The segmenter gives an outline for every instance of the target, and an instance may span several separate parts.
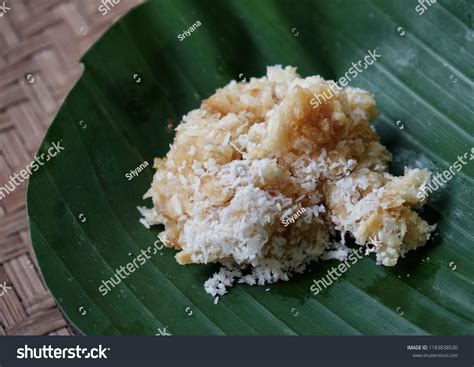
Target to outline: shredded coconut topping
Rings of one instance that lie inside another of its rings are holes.
[[[200,108],[189,112],[177,127],[174,142],[165,158],[155,160],[156,171],[151,188],[145,196],[153,198],[153,209],[139,208],[147,225],[162,224],[166,227],[160,235],[164,245],[179,250],[175,259],[181,264],[220,262],[224,266],[204,284],[205,291],[215,297],[215,303],[236,283],[259,285],[288,280],[292,274],[303,272],[311,261],[333,259],[344,260],[351,251],[345,244],[345,234],[350,235],[358,246],[366,246],[369,238],[378,238],[378,245],[367,248],[367,252],[374,252],[378,263],[391,267],[408,251],[424,245],[434,229],[411,208],[424,203],[416,195],[429,179],[429,171],[407,168],[403,176],[395,177],[386,172],[391,156],[369,124],[378,116],[373,96],[364,90],[349,87],[334,94],[327,100],[314,103],[314,99],[329,88],[330,83],[317,76],[302,79],[292,67],[268,67],[266,76],[239,83],[233,81],[203,102]],[[342,240],[334,242],[339,231]]]

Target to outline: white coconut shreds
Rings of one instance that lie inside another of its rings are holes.
[[[217,300],[236,283],[259,285],[288,280],[293,274],[303,272],[311,261],[333,259],[344,260],[350,252],[343,241],[346,234],[353,237],[357,245],[366,246],[366,252],[374,252],[378,263],[391,267],[408,251],[424,245],[434,229],[411,208],[424,204],[417,197],[418,190],[429,181],[429,171],[422,169],[406,169],[403,176],[395,177],[386,171],[391,156],[369,124],[378,115],[373,96],[364,90],[350,87],[335,93],[330,92],[328,82],[317,76],[302,79],[292,67],[268,67],[266,76],[239,83],[233,81],[203,102],[200,108],[188,113],[176,129],[176,135],[167,157],[154,159],[156,171],[151,187],[144,197],[153,199],[153,209],[139,208],[148,225],[163,224],[165,229],[159,236],[165,246],[177,249],[176,259],[179,264],[206,263],[222,263],[223,267],[204,284],[205,290]],[[340,231],[342,240],[333,242]],[[377,239],[376,246],[366,244]]]

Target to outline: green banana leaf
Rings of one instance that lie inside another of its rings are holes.
[[[441,1],[416,11],[416,1],[349,0],[278,1],[262,0],[155,0],[138,7],[119,21],[83,56],[84,72],[59,111],[38,153],[44,153],[57,141],[65,148],[31,176],[27,197],[31,238],[45,281],[67,318],[85,335],[449,335],[474,334],[474,221],[473,162],[469,161],[447,186],[433,193],[423,215],[432,223],[438,223],[437,236],[420,250],[409,253],[395,268],[376,266],[374,258],[367,257],[352,266],[337,282],[316,296],[310,290],[313,279],[321,279],[337,261],[315,263],[307,273],[293,277],[289,282],[262,287],[238,285],[216,303],[203,289],[203,282],[219,268],[215,265],[178,266],[172,249],[162,248],[156,237],[163,228],[144,229],[135,206],[152,205],[141,198],[151,184],[153,158],[167,154],[176,126],[182,116],[231,80],[264,76],[267,64],[295,65],[302,76],[316,75],[336,80],[374,48],[381,57],[349,83],[373,92],[381,114],[374,126],[393,155],[392,173],[401,174],[405,166],[430,168],[433,172],[442,172],[473,147],[473,99],[474,56],[473,5],[471,1]],[[144,250],[156,244],[161,251],[104,296],[99,289],[100,285]],[[124,175],[147,161],[149,166],[131,181]],[[180,42],[178,36],[198,21],[202,24]]]

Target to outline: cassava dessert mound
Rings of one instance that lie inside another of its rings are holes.
[[[427,183],[430,174],[427,170],[407,169],[402,177],[394,177],[386,171],[391,156],[369,124],[377,115],[374,97],[364,90],[349,87],[336,93],[330,91],[328,82],[317,76],[301,78],[294,67],[268,67],[266,76],[239,83],[233,81],[202,102],[201,107],[188,113],[177,128],[174,142],[165,158],[156,158],[154,165],[156,171],[151,187],[144,198],[152,198],[154,205],[152,209],[139,208],[149,224],[165,224],[160,237],[165,245],[179,250],[175,259],[181,264],[220,262],[224,267],[205,283],[205,290],[212,295],[223,295],[234,282],[262,285],[288,279],[291,274],[303,272],[309,262],[322,258],[342,257],[350,251],[344,244],[344,235],[350,234],[358,245],[367,247],[367,252],[374,252],[378,263],[391,267],[407,252],[425,244],[434,228],[418,216],[412,207],[422,204],[416,195]],[[323,94],[331,96],[317,105],[312,99]],[[336,236],[342,239],[337,244]]]

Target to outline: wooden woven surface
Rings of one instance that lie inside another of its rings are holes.
[[[81,56],[100,35],[118,18],[142,0],[122,0],[104,16],[98,9],[102,0],[7,0],[4,5],[9,9],[0,18],[0,186],[4,186],[9,180],[11,175],[22,170],[30,163],[40,144],[50,123],[65,97],[80,75],[82,69],[78,62]],[[0,201],[0,335],[68,335],[73,334],[43,282],[33,254],[28,232],[25,203],[26,182]],[[0,12],[5,8],[0,0]]]

